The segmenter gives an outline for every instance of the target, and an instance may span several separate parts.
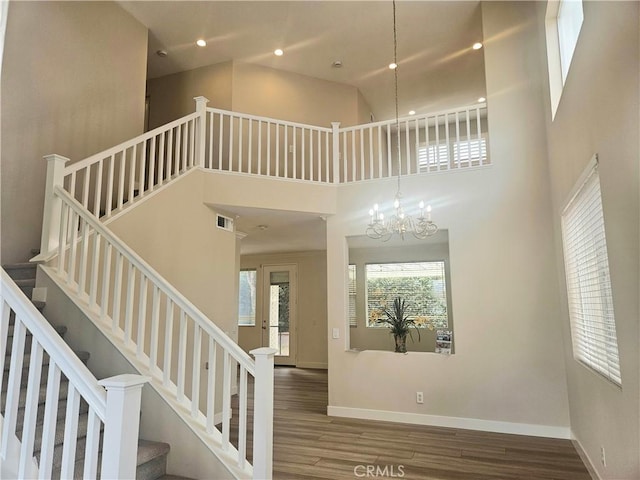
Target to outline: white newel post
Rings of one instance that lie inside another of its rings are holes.
[[[56,186],[63,186],[65,164],[70,160],[60,155],[53,154],[43,157],[47,162],[47,168],[43,217],[43,224],[40,251],[40,256],[45,258],[58,247],[60,230],[62,205],[61,200],[55,196],[54,191]]]
[[[199,115],[196,132],[196,151],[195,166],[204,167],[205,152],[206,148],[206,108],[209,101],[205,96],[199,96],[194,98],[196,105],[196,111]]]
[[[273,465],[273,421],[274,361],[274,355],[278,352],[272,348],[263,347],[249,351],[255,358],[254,412],[253,451],[253,478],[267,480],[272,479]]]
[[[129,374],[124,374],[98,381],[107,390],[106,412],[101,477],[111,479],[135,479],[136,473],[138,439],[140,416],[140,409],[142,388],[150,379],[144,376]]]
[[[332,137],[333,141],[332,148],[333,170],[333,183],[340,183],[340,160],[339,145],[340,139],[339,132],[340,122],[332,122]]]

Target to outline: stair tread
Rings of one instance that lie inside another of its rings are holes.
[[[20,287],[35,287],[36,282],[36,278],[29,278],[27,279],[18,279],[12,280]]]
[[[138,454],[137,465],[141,465],[150,461],[157,457],[168,453],[170,449],[170,445],[166,443],[139,439],[138,446]]]

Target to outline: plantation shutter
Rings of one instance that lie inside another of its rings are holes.
[[[591,368],[616,384],[621,386],[621,376],[606,243],[600,186],[597,163],[587,173],[586,179],[566,208],[562,216],[562,231],[567,289],[574,358]]]
[[[348,304],[349,326],[352,327],[357,327],[356,308],[356,265],[350,264],[348,267]]]

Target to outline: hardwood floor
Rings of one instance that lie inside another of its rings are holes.
[[[327,396],[327,371],[278,367],[275,371],[274,458],[274,479],[282,480],[317,479],[402,478],[409,480],[489,480],[509,479],[546,480],[590,480],[591,478],[570,441],[453,429],[331,417],[326,416]]]

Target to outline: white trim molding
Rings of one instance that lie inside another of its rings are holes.
[[[571,439],[571,432],[569,427],[528,424],[460,417],[453,417],[402,412],[377,410],[334,406],[327,406],[327,415],[331,416],[393,422],[464,429],[471,430],[552,438]]]

